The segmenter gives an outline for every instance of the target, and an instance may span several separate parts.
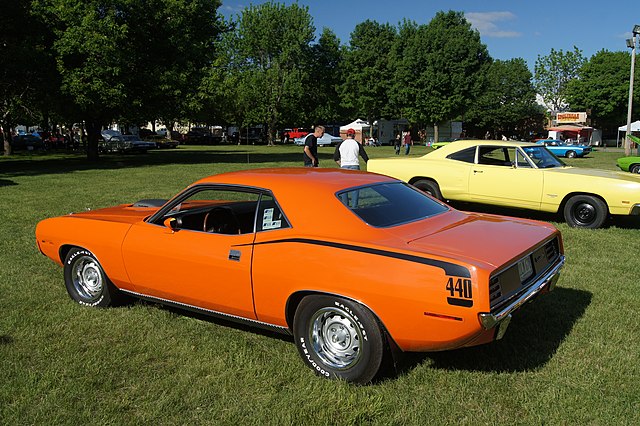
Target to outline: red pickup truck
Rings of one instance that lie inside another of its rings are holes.
[[[290,129],[285,129],[284,132],[283,137],[284,135],[285,140],[292,141],[298,138],[304,137],[310,133],[310,131],[302,128],[294,128]]]

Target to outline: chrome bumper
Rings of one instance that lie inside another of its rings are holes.
[[[549,291],[554,288],[559,276],[559,272],[565,262],[565,256],[561,255],[559,259],[548,272],[542,276],[523,293],[519,297],[497,313],[479,313],[478,317],[484,329],[491,329],[500,324],[496,340],[500,339],[505,332],[512,313],[531,300],[547,287]]]

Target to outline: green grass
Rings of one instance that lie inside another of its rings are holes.
[[[70,154],[23,154],[0,159],[0,404],[0,424],[365,424],[638,424],[640,420],[640,288],[640,222],[620,220],[601,230],[576,230],[556,222],[565,239],[567,262],[557,290],[528,306],[515,317],[503,341],[475,348],[428,354],[411,354],[403,359],[398,374],[367,387],[320,379],[302,363],[292,342],[287,338],[144,303],[104,310],[88,309],[73,303],[65,292],[61,268],[37,252],[34,240],[35,224],[43,218],[140,199],[169,197],[193,181],[206,175],[245,168],[302,165],[300,147],[217,147],[189,147],[140,155],[105,157],[96,165]],[[597,150],[589,158],[569,160],[572,165],[615,169],[615,159],[623,153]],[[331,148],[320,148],[321,166],[334,167]],[[393,147],[367,149],[371,157],[392,156]],[[426,153],[428,148],[415,146],[411,155]],[[533,213],[515,212],[533,218]]]

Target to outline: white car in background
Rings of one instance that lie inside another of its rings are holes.
[[[343,141],[341,137],[334,136],[328,133],[324,133],[324,135],[320,138],[318,138],[318,146],[333,146]],[[305,140],[308,135],[301,138],[296,138],[294,141],[295,144],[301,146],[305,144]]]

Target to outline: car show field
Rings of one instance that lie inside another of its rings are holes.
[[[616,217],[597,230],[570,227],[555,214],[483,205],[484,212],[552,222],[562,233],[567,262],[553,292],[543,295],[514,315],[503,339],[483,346],[429,353],[408,354],[396,360],[395,373],[364,387],[341,381],[320,380],[300,359],[292,338],[150,302],[137,302],[107,309],[90,309],[73,302],[66,293],[60,267],[40,254],[34,242],[35,225],[43,219],[112,206],[128,200],[168,199],[199,178],[231,171],[273,167],[300,167],[303,161],[300,146],[227,146],[184,146],[132,156],[107,156],[92,164],[80,155],[64,153],[28,153],[0,159],[0,187],[4,207],[0,214],[4,225],[0,233],[0,310],[0,417],[5,424],[260,423],[358,424],[367,423],[392,424],[637,424],[640,419],[636,378],[640,375],[638,322],[640,301],[636,255],[632,248],[640,236],[640,224],[634,217]],[[594,151],[586,157],[565,160],[570,166],[615,170],[620,151]],[[320,167],[335,168],[332,148],[319,148]],[[393,146],[368,151],[373,159],[393,156]],[[325,259],[310,275],[320,274],[319,268],[342,270],[347,267]],[[324,217],[319,204],[316,222],[329,227],[333,217]],[[415,145],[409,158],[418,158],[430,149]],[[311,195],[300,202],[315,205]]]

